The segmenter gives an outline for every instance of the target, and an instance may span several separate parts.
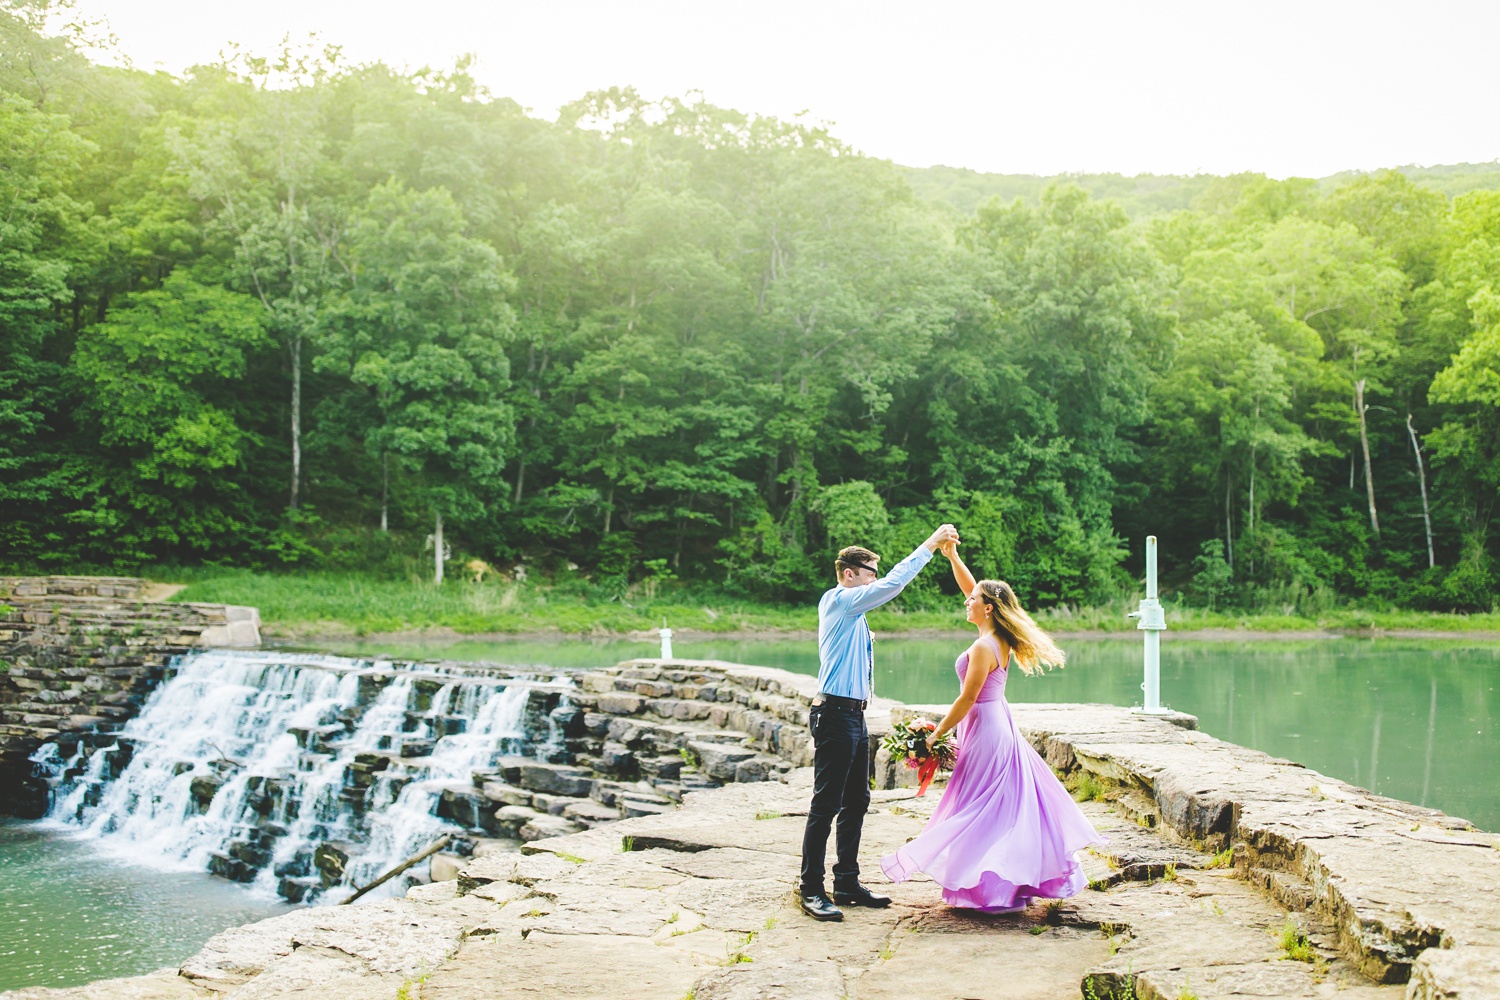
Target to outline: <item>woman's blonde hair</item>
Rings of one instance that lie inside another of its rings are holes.
[[[1012,588],[1005,581],[983,580],[977,584],[978,595],[989,611],[988,617],[997,637],[1008,644],[1024,672],[1029,675],[1040,673],[1047,667],[1062,667],[1065,663],[1065,655],[1048,633],[1041,629],[1021,606]]]

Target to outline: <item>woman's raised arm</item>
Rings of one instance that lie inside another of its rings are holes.
[[[949,560],[954,578],[961,592],[962,598],[966,600],[972,593],[977,581],[957,553],[957,542],[949,542],[939,548]]]

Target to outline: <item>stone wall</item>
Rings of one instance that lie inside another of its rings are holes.
[[[137,578],[59,577],[0,577],[0,813],[35,819],[46,809],[46,787],[32,773],[31,755],[45,742],[62,737],[113,743],[113,735],[138,709],[155,685],[169,673],[174,657],[198,647],[256,647],[259,642],[259,616],[256,608],[196,603],[173,603],[145,600],[149,584]]]
[[[816,689],[816,678],[716,661],[643,659],[578,674],[564,704],[546,708],[562,739],[552,759],[505,758],[491,769],[474,773],[471,784],[457,784],[442,790],[437,815],[466,828],[470,836],[433,859],[431,871],[440,880],[492,848],[487,838],[510,837],[527,842],[589,830],[625,819],[672,813],[689,793],[735,783],[775,781],[812,760],[805,714]]]

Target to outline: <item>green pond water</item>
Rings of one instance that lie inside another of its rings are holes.
[[[139,974],[181,963],[219,930],[283,912],[290,908],[253,897],[245,887],[198,872],[172,872],[149,869],[100,855],[98,845],[69,834],[49,831],[36,824],[0,820],[0,990],[31,986],[68,986],[103,978]]]
[[[1162,701],[1197,716],[1205,733],[1261,749],[1393,797],[1437,807],[1488,829],[1500,829],[1500,758],[1496,734],[1500,721],[1500,645],[1451,641],[1356,640],[1229,642],[1175,641],[1169,632],[1162,645]],[[72,985],[99,978],[137,974],[182,962],[218,930],[285,910],[211,876],[135,867],[100,854],[96,844],[29,824],[0,822],[0,990],[33,985]],[[1012,676],[1007,690],[1012,701],[1140,703],[1141,651],[1139,640],[1063,641],[1070,665],[1041,677]],[[576,640],[551,642],[327,643],[318,649],[348,655],[488,661],[549,667],[594,667],[658,653],[654,642]],[[876,692],[911,703],[949,702],[958,688],[951,663],[967,642],[959,635],[951,639],[889,639],[876,642]],[[676,640],[675,654],[817,673],[816,649],[812,641]]]

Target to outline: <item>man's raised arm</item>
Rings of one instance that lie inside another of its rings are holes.
[[[889,571],[884,577],[862,587],[848,588],[840,594],[840,603],[852,613],[859,614],[875,609],[895,598],[925,566],[939,546],[950,540],[957,541],[958,535],[955,527],[950,524],[943,524],[925,542]]]

